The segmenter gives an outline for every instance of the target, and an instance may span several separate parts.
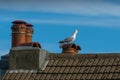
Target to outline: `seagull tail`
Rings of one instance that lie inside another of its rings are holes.
[[[64,43],[64,41],[59,41],[59,43]]]

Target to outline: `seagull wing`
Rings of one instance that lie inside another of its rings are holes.
[[[70,42],[74,40],[74,37],[71,36],[71,37],[66,38],[63,40],[58,43]]]
[[[70,42],[75,38],[73,37],[69,37],[65,39],[64,38],[64,42]]]

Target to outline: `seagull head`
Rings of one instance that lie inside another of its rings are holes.
[[[78,33],[78,31],[79,30],[75,29],[75,33]]]

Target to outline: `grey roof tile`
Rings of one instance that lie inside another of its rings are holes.
[[[28,73],[23,73],[21,76],[23,77],[19,77],[19,80],[25,80],[26,76],[27,78]]]
[[[87,74],[86,78],[84,79],[89,80],[90,80],[93,74]]]
[[[109,73],[107,79],[112,79],[112,77],[113,73]]]
[[[29,80],[32,74],[33,73],[28,73],[24,80]],[[22,72],[19,78],[22,77],[22,73],[23,74]]]
[[[77,79],[79,80],[81,78],[82,74],[75,74],[77,75],[76,78]]]
[[[70,78],[70,79],[74,80],[77,76],[76,74],[72,74]],[[69,78],[68,77],[68,79],[69,79]]]
[[[3,78],[5,80],[7,80],[11,77],[9,76],[13,74],[9,73],[6,73]]]
[[[120,74],[116,73],[112,75],[112,79],[117,79],[119,75]]]

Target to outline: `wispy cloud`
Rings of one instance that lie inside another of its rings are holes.
[[[0,3],[1,6],[0,9],[14,10],[17,11],[38,11],[51,12],[60,13],[75,14],[80,14],[93,15],[97,15],[106,14],[111,15],[120,16],[120,5],[117,4],[120,4],[120,1],[116,0],[113,1],[113,2],[110,0],[23,0],[25,1],[21,0],[1,0]]]
[[[107,0],[16,0],[0,0],[0,5],[1,5],[0,9],[2,10],[6,10],[12,12],[12,11],[14,12],[10,14],[10,13],[6,15],[6,14],[3,13],[3,18],[1,15],[1,21],[5,21],[9,22],[14,20],[16,19],[20,19],[27,20],[27,21],[32,23],[34,24],[38,23],[37,24],[45,23],[50,24],[62,24],[73,25],[96,26],[116,27],[120,26],[119,22],[120,22],[120,2],[119,0],[113,0],[115,1]],[[31,12],[34,12],[38,14],[36,14],[31,16],[29,13],[31,14]],[[41,15],[41,13],[48,13],[43,15],[40,17]],[[27,17],[25,16],[26,14],[27,16]],[[54,15],[49,15],[52,14]],[[14,13],[15,11],[15,15]],[[69,16],[70,15],[72,16]],[[58,17],[59,16],[61,17]]]
[[[45,19],[46,18],[31,18],[33,19],[27,18],[21,18],[21,19],[25,20],[28,22],[32,23],[33,24],[55,24],[68,25],[72,25],[85,26],[89,26],[92,27],[90,26],[97,27],[120,27],[120,23],[118,22],[120,22],[120,18],[116,17],[118,18],[113,17],[115,18],[106,17],[100,16],[102,17],[96,16],[95,18],[93,17],[88,18],[84,17],[75,17],[73,18],[69,17],[63,16],[60,18],[49,18],[49,17]],[[11,21],[18,19],[21,17],[7,17],[9,18],[4,18],[0,19],[2,22],[7,22],[11,23]]]
[[[95,19],[89,18],[91,19],[71,19],[73,20],[66,19],[68,20],[60,19],[41,19],[43,20],[39,19],[35,19],[29,20],[31,22],[37,24],[57,24],[68,25],[72,25],[85,26],[90,26],[91,28],[91,26],[95,27],[93,26],[98,27],[119,27],[120,26],[119,21],[120,23],[120,19],[103,19],[105,18],[101,19]]]

